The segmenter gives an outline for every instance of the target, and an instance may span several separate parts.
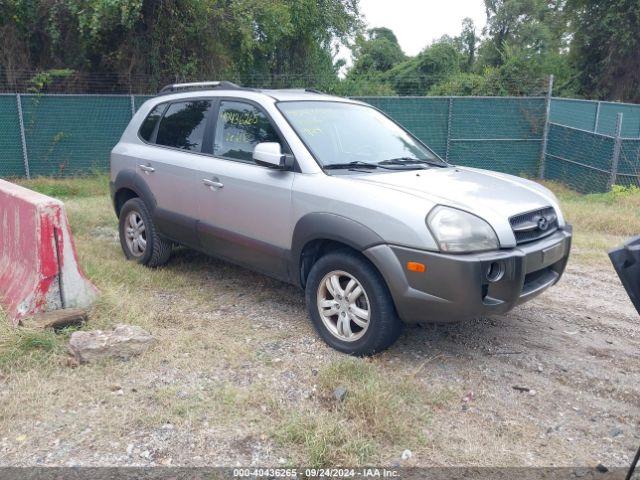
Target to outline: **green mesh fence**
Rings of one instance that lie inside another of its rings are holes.
[[[575,128],[552,124],[549,129],[547,149],[545,159],[545,178],[562,182],[583,193],[600,192],[608,190],[615,142],[613,137],[599,134],[595,134]]]
[[[541,143],[545,118],[545,98],[477,97],[359,97],[359,99],[377,107],[404,126],[441,156],[455,164],[495,170],[503,172],[531,176],[537,173],[541,152]]]
[[[626,186],[630,186],[632,185],[640,187],[640,139],[622,139],[621,144],[620,155],[616,180],[615,184]]]
[[[454,164],[483,168],[530,177],[538,176],[544,143],[546,100],[542,97],[358,97],[380,109],[403,125],[440,155]],[[613,182],[622,185],[638,185],[640,169],[640,105],[634,105],[553,98],[551,102],[549,131],[546,144],[545,177],[565,183],[582,192],[606,191]],[[134,112],[152,95],[42,95],[22,94],[21,98],[28,163],[31,175],[71,175],[107,170],[110,149],[116,144]],[[14,94],[0,95],[0,177],[26,176],[19,118],[18,97]],[[614,138],[618,112],[623,114],[621,139]],[[612,175],[611,171],[617,163],[617,172]]]
[[[597,102],[573,100],[574,99],[565,99],[555,98],[551,100],[550,115],[550,121],[554,123],[573,127],[594,132],[597,128],[596,120],[597,108]]]
[[[640,105],[609,102],[603,102],[573,99],[552,98],[551,102],[550,115],[550,121],[557,124],[569,126],[600,134],[614,135],[616,131],[616,121],[618,113],[623,113],[621,134],[623,137],[636,138],[640,137]]]
[[[24,164],[18,114],[17,99],[16,95],[0,95],[0,176],[8,177],[17,176],[23,176],[26,174]]]
[[[545,120],[545,98],[484,98],[460,97],[452,99],[452,109],[448,160],[455,164],[488,169],[525,176],[533,176],[537,174],[540,160]]]
[[[137,95],[135,96],[134,97],[134,110],[137,111],[144,102],[154,97],[151,95]]]
[[[132,116],[131,96],[73,95],[22,95],[22,101],[27,149],[31,176],[50,175],[54,176],[80,174],[98,171],[105,171],[108,167],[109,152],[117,142]]]
[[[378,108],[402,125],[441,156],[446,157],[449,110],[449,98],[429,97],[357,97],[356,99],[370,104]]]

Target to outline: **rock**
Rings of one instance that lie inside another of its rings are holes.
[[[623,434],[623,430],[621,428],[617,428],[612,429],[610,433],[610,436],[613,437],[617,437]]]
[[[537,390],[531,389],[530,389],[528,393],[530,394],[528,395],[535,396],[537,392],[535,391]]]
[[[336,400],[342,402],[345,398],[347,394],[347,390],[344,386],[339,386],[334,390],[333,395]]]
[[[123,360],[127,360],[134,356],[142,354],[155,340],[150,334],[138,326],[130,325],[119,325],[112,331],[80,331],[72,333],[69,344],[69,349],[77,361],[81,363],[91,362],[105,358],[117,358]]]
[[[474,392],[471,390],[470,390],[463,396],[462,401],[462,402],[467,403],[472,401],[475,399]]]
[[[401,457],[402,460],[407,460],[411,458],[412,457],[412,453],[411,450],[407,449],[406,449],[402,452]]]
[[[134,449],[134,445],[133,444],[129,444],[127,447],[126,452],[128,456],[131,456],[132,454]]]
[[[530,390],[530,388],[525,386],[521,386],[515,385],[511,387],[514,388],[512,389],[522,392],[529,392]]]
[[[609,470],[606,466],[601,463],[598,463],[595,468],[596,468],[597,471],[601,473],[605,473],[609,471]]]

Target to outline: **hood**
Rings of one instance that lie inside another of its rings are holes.
[[[510,243],[514,240],[508,220],[512,216],[550,206],[554,207],[558,215],[560,226],[565,223],[554,195],[546,188],[534,182],[510,175],[489,171],[464,167],[451,167],[449,168],[433,168],[422,170],[398,171],[383,173],[349,176],[353,180],[367,183],[409,194],[442,205],[458,208],[472,213],[488,221],[494,228],[503,242]]]

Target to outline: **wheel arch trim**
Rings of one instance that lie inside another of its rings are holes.
[[[302,254],[306,246],[311,242],[318,240],[324,240],[338,242],[348,246],[359,252],[363,251],[373,246],[385,243],[383,239],[378,234],[368,227],[357,221],[343,216],[331,213],[309,213],[298,220],[293,230],[291,252],[291,269],[290,276],[292,281],[299,286],[304,286],[301,269],[302,265]]]
[[[157,203],[155,197],[147,184],[135,170],[126,169],[119,172],[113,182],[111,188],[113,205],[117,215],[118,214],[117,195],[123,189],[128,189],[134,192],[146,205],[149,210],[149,212],[153,217]]]

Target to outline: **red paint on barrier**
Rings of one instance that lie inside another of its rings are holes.
[[[96,289],[84,276],[78,267],[76,254],[63,203],[57,200],[0,179],[0,301],[9,320],[16,324],[22,318],[36,313],[68,307],[87,307],[95,297]]]

